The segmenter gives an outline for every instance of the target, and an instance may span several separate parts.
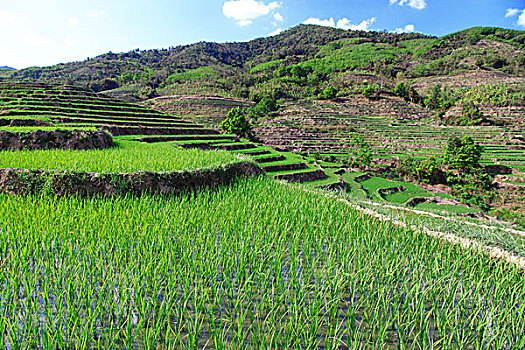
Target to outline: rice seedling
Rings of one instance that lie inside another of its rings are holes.
[[[525,282],[522,271],[498,261],[491,261],[479,252],[461,249],[424,235],[374,219],[322,194],[309,192],[261,177],[243,180],[232,186],[177,197],[63,198],[0,195],[0,280],[3,286],[0,296],[0,348],[42,348],[195,349],[199,348],[238,349],[314,348],[485,349],[513,349],[525,347]]]
[[[180,149],[169,143],[147,144],[123,140],[118,142],[116,147],[104,150],[59,150],[15,151],[0,151],[0,168],[18,168],[36,170],[52,170],[56,169],[77,172],[122,173],[144,171],[162,172],[167,171],[195,170],[207,167],[212,167],[239,162],[245,158],[223,151],[206,151],[195,149]]]

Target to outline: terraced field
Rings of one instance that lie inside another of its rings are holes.
[[[29,131],[37,129],[84,129],[101,128],[110,132],[116,140],[139,141],[147,143],[170,142],[182,148],[214,149],[231,151],[252,156],[268,173],[276,178],[302,182],[315,180],[326,176],[316,165],[305,162],[300,157],[289,152],[279,152],[269,147],[261,147],[246,140],[239,139],[234,135],[222,134],[215,130],[173,115],[153,110],[139,105],[122,102],[84,89],[70,86],[56,86],[45,84],[0,83],[0,125],[2,130],[21,131]]]
[[[414,105],[392,95],[384,94],[380,99],[370,100],[358,94],[348,98],[342,98],[331,101],[304,101],[284,102],[278,114],[260,122],[255,130],[265,145],[291,157],[290,152],[303,154],[301,160],[321,167],[327,177],[308,182],[310,187],[345,190],[357,196],[357,184],[348,181],[348,177],[335,173],[349,170],[337,163],[355,155],[354,136],[361,135],[372,148],[374,156],[373,164],[377,169],[396,164],[400,159],[411,156],[417,159],[424,159],[430,156],[440,157],[449,136],[473,135],[476,141],[487,146],[482,163],[494,166],[492,170],[510,173],[497,178],[511,197],[510,203],[518,201],[524,196],[525,186],[519,185],[522,180],[520,160],[524,158],[525,143],[521,144],[519,133],[514,133],[518,128],[487,127],[475,128],[437,126],[432,119],[433,112],[418,105]],[[145,104],[161,111],[177,111],[189,119],[217,126],[232,103],[240,107],[243,101],[209,96],[190,96],[182,98],[166,97],[149,100]],[[401,194],[376,199],[373,191],[364,197],[399,204],[407,204],[423,209],[436,209],[459,213],[476,212],[450,197],[450,202],[443,200],[442,193],[418,196],[423,192],[404,188]],[[334,157],[335,163],[316,160],[315,155]],[[384,190],[401,186],[386,182]],[[415,203],[409,200],[421,201],[421,198],[428,198],[427,202]],[[508,148],[502,140],[508,140]],[[512,107],[519,114],[519,109]]]
[[[465,249],[425,234],[424,228],[413,228],[378,219],[348,202],[346,193],[332,195],[295,185],[284,185],[261,176],[177,196],[146,192],[134,197],[114,175],[123,172],[165,172],[215,167],[239,161],[235,154],[248,155],[276,178],[309,182],[311,186],[349,185],[351,194],[386,202],[404,203],[411,198],[428,196],[426,191],[407,183],[395,183],[361,173],[342,172],[310,157],[277,150],[215,131],[170,115],[109,99],[75,88],[3,85],[1,93],[4,130],[28,131],[35,128],[102,127],[116,134],[117,148],[89,152],[72,150],[2,151],[0,167],[24,167],[24,180],[31,171],[88,171],[104,185],[122,189],[116,197],[57,196],[55,192],[0,194],[0,282],[5,286],[1,295],[0,347],[9,349],[124,348],[150,349],[253,348],[269,349],[410,348],[521,348],[525,346],[522,268],[501,260],[490,260],[482,250]],[[498,230],[477,240],[525,257],[522,233],[502,235]],[[118,124],[115,113],[129,113],[127,124]],[[47,97],[53,108],[38,107],[39,96]],[[480,235],[480,229],[462,233],[462,237],[473,239]],[[84,107],[70,119],[75,103]],[[404,186],[405,190],[396,192],[388,189]],[[149,125],[152,119],[166,127]],[[27,126],[14,126],[22,119]]]
[[[396,101],[400,105],[402,100],[391,96],[384,96],[382,100],[371,101],[359,96],[334,102],[315,101],[287,105],[278,117],[263,123],[256,131],[266,144],[287,150],[331,155],[343,160],[354,153],[353,137],[360,134],[374,150],[374,164],[378,166],[389,165],[397,158],[413,157],[417,159],[442,155],[444,146],[450,137],[469,135],[478,143],[486,147],[481,164],[508,167],[508,172],[520,178],[525,170],[525,128],[519,122],[525,121],[525,113],[518,112],[513,118],[515,126],[467,127],[439,126],[433,122],[427,110],[420,112],[404,110],[393,107],[389,110],[380,108],[388,101]]]

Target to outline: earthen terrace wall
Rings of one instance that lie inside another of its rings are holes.
[[[90,196],[96,195],[113,196],[152,194],[157,195],[173,195],[221,185],[228,185],[237,179],[260,175],[264,172],[259,166],[251,162],[241,162],[212,168],[193,171],[159,172],[111,173],[105,174],[98,173],[16,169],[0,169],[0,191],[15,194],[47,194],[59,196],[71,195]]]

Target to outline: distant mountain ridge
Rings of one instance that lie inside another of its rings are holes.
[[[400,77],[412,78],[442,76],[474,70],[497,70],[508,74],[520,76],[525,75],[525,31],[488,27],[476,27],[439,38],[416,33],[400,34],[380,32],[349,31],[313,25],[299,25],[277,35],[240,43],[215,43],[203,42],[166,49],[141,51],[137,50],[118,54],[110,52],[88,60],[41,68],[35,67],[19,70],[13,73],[9,80],[61,83],[85,86],[97,91],[113,90],[145,98],[161,95],[180,94],[214,94],[245,98],[251,98],[261,91],[279,89],[287,93],[288,97],[305,97],[317,95],[324,86],[335,84],[349,74],[363,72],[393,82]]]
[[[8,66],[0,66],[0,69],[17,70],[16,69]]]

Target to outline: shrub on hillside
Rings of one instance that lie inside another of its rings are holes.
[[[394,94],[399,97],[405,99],[408,97],[408,92],[406,86],[404,82],[399,82],[394,89]]]
[[[262,98],[256,106],[249,108],[247,112],[248,117],[249,117],[256,120],[260,118],[268,116],[271,113],[277,111],[279,107],[278,106],[275,100],[268,98]]]
[[[363,95],[368,98],[371,99],[375,99],[379,97],[381,91],[380,87],[376,84],[369,84],[363,91]]]
[[[455,92],[447,86],[444,87],[440,84],[433,86],[431,90],[429,95],[424,99],[424,105],[428,108],[435,110],[445,110],[449,109],[455,105],[457,100],[457,96]]]
[[[484,150],[484,147],[475,143],[471,136],[465,136],[460,139],[456,137],[449,139],[445,148],[443,164],[453,169],[459,170],[460,172],[467,173],[471,172],[476,168],[480,167],[479,161]]]
[[[480,168],[474,168],[468,173],[461,173],[455,176],[449,176],[447,180],[452,189],[452,194],[464,203],[477,207],[483,211],[487,212],[491,208],[490,205],[495,196],[492,176],[484,171]]]
[[[137,97],[141,99],[149,99],[158,96],[156,90],[149,86],[145,86],[140,89],[137,94]]]
[[[466,120],[469,124],[467,125],[476,125],[482,122],[483,120],[483,115],[479,108],[476,104],[472,102],[467,102],[469,103],[464,103],[462,106],[462,116],[467,119]]]
[[[88,88],[96,92],[100,92],[115,89],[119,87],[119,86],[118,82],[112,79],[106,78],[101,81],[97,81],[91,82],[88,84]]]
[[[349,166],[358,168],[361,167],[371,166],[373,156],[371,147],[365,140],[362,136],[358,135],[353,137],[353,143],[355,147],[355,153],[352,159],[346,164]]]
[[[401,160],[395,171],[400,177],[418,181],[435,185],[436,184],[443,184],[446,182],[446,178],[445,174],[441,168],[439,161],[434,156],[421,161],[410,156],[402,160]]]
[[[336,98],[338,93],[338,90],[332,86],[329,86],[323,90],[322,94],[322,98],[330,100]]]

